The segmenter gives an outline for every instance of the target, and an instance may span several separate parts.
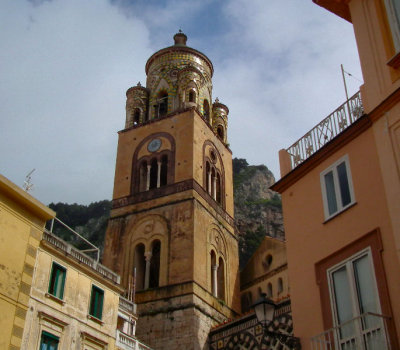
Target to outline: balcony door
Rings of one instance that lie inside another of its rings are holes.
[[[372,258],[370,249],[366,249],[347,260],[337,265],[328,271],[328,277],[332,309],[334,320],[337,348],[344,350],[363,349],[361,350],[387,349],[385,338],[384,322],[380,315],[381,311],[378,296]]]

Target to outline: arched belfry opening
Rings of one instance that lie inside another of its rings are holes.
[[[165,91],[161,91],[158,95],[157,99],[156,110],[156,117],[163,117],[167,115],[168,111],[168,93]]]
[[[143,290],[145,286],[145,268],[146,264],[145,257],[145,248],[144,244],[140,243],[136,245],[134,253],[134,271],[132,271],[133,275],[137,276],[136,277],[136,289],[139,290]]]
[[[209,103],[207,99],[206,98],[203,102],[203,116],[206,122],[210,124],[210,107]]]
[[[151,249],[150,272],[149,279],[149,288],[155,288],[159,286],[160,261],[161,243],[159,240],[156,240],[152,242]]]

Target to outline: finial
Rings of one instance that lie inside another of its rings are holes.
[[[141,87],[142,86],[140,82],[140,80],[137,84],[138,87]]]
[[[174,41],[175,45],[181,45],[186,46],[187,36],[185,35],[181,29],[179,29],[178,33],[175,34],[173,38],[174,38]]]
[[[219,103],[219,99],[218,97],[215,99],[215,103]]]

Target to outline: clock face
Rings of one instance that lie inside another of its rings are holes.
[[[149,152],[156,152],[161,146],[161,140],[157,138],[155,138],[149,143],[147,148]]]

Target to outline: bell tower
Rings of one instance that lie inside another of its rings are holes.
[[[112,209],[106,235],[103,263],[121,275],[123,285],[127,287],[132,275],[136,277],[136,301],[140,319],[136,332],[138,337],[156,349],[204,349],[210,328],[228,318],[234,317],[239,310],[238,243],[233,224],[232,155],[227,143],[228,108],[217,99],[212,104],[212,87],[213,65],[204,54],[186,45],[187,37],[180,31],[174,37],[174,45],[157,51],[148,60],[145,67],[147,78],[145,88],[139,84],[127,90],[125,129],[119,131]]]

